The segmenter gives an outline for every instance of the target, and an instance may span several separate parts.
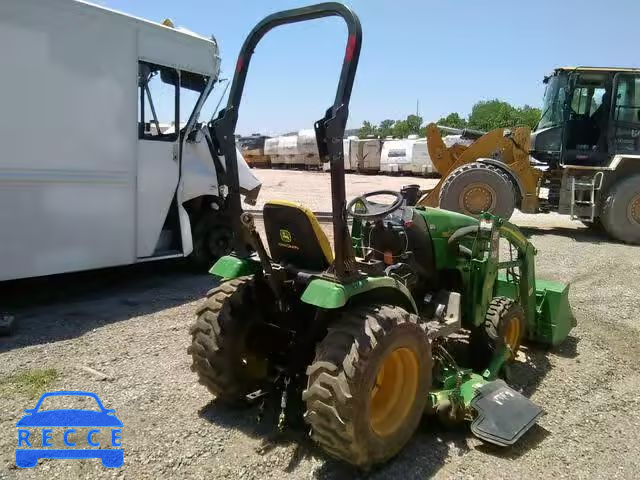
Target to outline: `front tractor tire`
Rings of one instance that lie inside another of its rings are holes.
[[[191,371],[197,373],[199,382],[220,400],[228,404],[243,404],[246,395],[258,389],[261,382],[267,377],[267,360],[251,352],[247,345],[247,336],[255,322],[261,321],[259,310],[256,306],[256,286],[252,277],[242,277],[223,283],[209,292],[205,302],[197,311],[197,319],[190,329],[192,343],[187,351],[192,357]]]
[[[514,185],[508,174],[497,166],[480,162],[474,162],[458,167],[449,174],[442,185],[439,198],[440,208],[476,217],[485,211],[507,220],[511,217],[516,205],[516,198]]]
[[[318,345],[314,362],[307,368],[308,382],[302,397],[306,405],[305,421],[311,426],[311,437],[330,455],[364,469],[388,460],[397,454],[411,438],[418,426],[427,402],[431,381],[432,360],[430,343],[425,325],[421,324],[418,317],[397,306],[380,305],[376,306],[357,306],[343,312],[331,323],[328,334]]]
[[[525,314],[521,305],[512,299],[505,297],[494,297],[490,303],[483,324],[472,332],[471,342],[473,358],[473,362],[480,370],[487,367],[494,353],[507,344],[512,352],[511,360],[515,357],[524,338],[526,326]]]

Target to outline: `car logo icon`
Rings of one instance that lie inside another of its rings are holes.
[[[72,448],[86,439],[87,447],[101,447],[100,443],[95,441],[95,436],[104,430],[110,430],[110,447],[121,447],[120,443],[122,422],[116,417],[114,410],[105,408],[98,396],[94,393],[82,391],[57,391],[43,394],[38,401],[33,409],[25,409],[25,415],[17,422],[18,432],[18,447],[15,451],[15,464],[21,468],[32,468],[36,466],[40,458],[57,459],[76,459],[99,458],[104,466],[110,468],[117,468],[122,466],[124,461],[124,452],[122,448]],[[95,401],[100,410],[81,409],[73,408],[68,409],[42,410],[41,406],[44,400],[50,397],[89,397]],[[51,446],[53,431],[57,427],[61,427],[65,430],[62,436],[66,448],[62,449],[46,448]],[[91,427],[84,438],[75,428],[85,428]],[[36,435],[31,435],[34,428],[41,428],[41,443]],[[40,446],[44,448],[34,448]]]

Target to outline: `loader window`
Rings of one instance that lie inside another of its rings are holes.
[[[147,140],[168,141],[175,141],[178,137],[178,129],[174,126],[178,123],[179,101],[178,72],[174,69],[145,62],[139,62],[138,84],[139,104],[138,138]]]
[[[600,87],[578,87],[574,90],[571,104],[571,108],[574,114],[591,117],[602,103],[602,98],[605,92],[604,86]]]
[[[619,75],[615,97],[614,118],[617,121],[629,123],[640,123],[640,76],[634,75]]]
[[[616,89],[614,97],[613,117],[614,121],[614,133],[613,138],[615,153],[632,153],[637,154],[640,150],[640,76],[631,74],[618,74],[616,82]]]
[[[543,112],[537,128],[542,129],[552,127],[561,124],[563,120],[563,112],[565,105],[566,88],[569,78],[565,75],[556,75],[546,80],[547,84],[544,96],[543,108]]]

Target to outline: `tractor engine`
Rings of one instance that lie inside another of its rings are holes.
[[[428,226],[423,216],[410,207],[403,207],[383,219],[372,222],[367,222],[363,225],[362,244],[363,254],[366,260],[377,260],[385,263],[387,274],[395,277],[412,291],[418,285],[424,288],[432,284],[435,288],[436,273],[433,246]]]

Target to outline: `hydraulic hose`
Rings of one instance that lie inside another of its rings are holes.
[[[468,226],[462,227],[457,230],[449,237],[448,242],[450,244],[462,237],[467,235],[478,231],[478,225],[472,225]]]

